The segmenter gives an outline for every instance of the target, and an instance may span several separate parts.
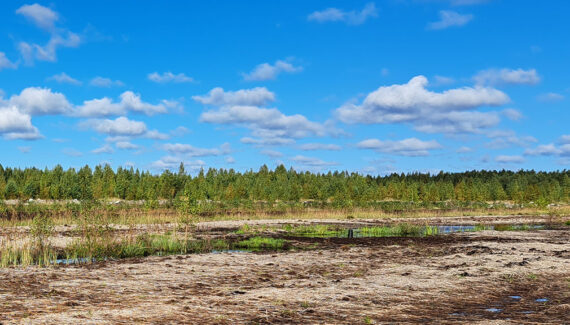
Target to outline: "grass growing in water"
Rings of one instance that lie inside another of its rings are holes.
[[[259,250],[263,249],[276,250],[284,249],[283,248],[285,244],[285,240],[266,237],[261,237],[257,236],[247,239],[248,240],[243,240],[237,243],[236,246],[238,248],[250,250]]]

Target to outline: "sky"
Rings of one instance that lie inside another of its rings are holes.
[[[67,1],[31,2],[9,0],[0,2],[0,163],[5,167],[75,167],[101,164],[136,168],[158,173],[166,169],[177,170],[181,161],[192,174],[203,168],[231,168],[241,171],[282,164],[300,171],[323,172],[341,170],[376,175],[395,173],[507,169],[562,170],[570,167],[570,63],[570,21],[565,13],[570,12],[570,1],[558,0],[545,2],[505,0],[267,1]]]

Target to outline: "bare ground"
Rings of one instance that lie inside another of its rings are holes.
[[[13,268],[0,270],[0,323],[97,324],[167,323],[226,324],[342,324],[391,323],[570,324],[570,229],[564,228],[557,230],[506,232],[489,231],[420,238],[373,238],[347,239],[289,238],[298,246],[312,249],[269,253],[227,253],[143,258],[75,266],[44,268]],[[545,297],[547,302],[536,302]]]

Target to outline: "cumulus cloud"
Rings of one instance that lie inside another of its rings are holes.
[[[443,76],[437,75],[433,77],[435,81],[434,83],[430,83],[430,85],[435,86],[446,86],[455,83],[455,79],[454,78]]]
[[[428,29],[435,30],[439,30],[444,29],[455,26],[462,26],[466,24],[472,20],[474,16],[470,14],[461,14],[457,12],[449,10],[441,10],[439,13],[440,20],[435,22],[429,23],[428,25]]]
[[[106,144],[101,147],[95,149],[91,151],[92,153],[97,154],[104,154],[102,153],[110,154],[114,152],[114,149],[108,144]]]
[[[78,80],[73,78],[64,72],[62,72],[62,73],[54,75],[46,79],[48,80],[55,81],[59,83],[65,83],[75,85],[80,85],[83,83],[82,82]]]
[[[380,153],[386,153],[404,156],[428,156],[430,150],[441,149],[442,147],[436,140],[427,141],[423,141],[416,138],[409,138],[404,140],[394,141],[389,140],[383,141],[376,139],[369,139],[362,141],[357,144],[357,147],[361,149],[370,149]]]
[[[501,111],[501,114],[509,119],[513,121],[517,121],[523,118],[523,116],[521,112],[515,109],[509,108]]]
[[[206,105],[223,106],[239,105],[254,106],[262,106],[274,101],[275,101],[275,94],[264,87],[258,87],[250,89],[244,89],[236,91],[224,91],[224,88],[217,87],[211,90],[207,95],[199,96],[193,96],[192,98],[196,101]]]
[[[524,157],[515,155],[500,155],[496,157],[495,156],[495,161],[502,164],[517,164],[522,163],[525,161]]]
[[[563,95],[556,93],[550,92],[548,93],[542,94],[537,97],[537,99],[541,102],[550,103],[563,101],[565,97]]]
[[[560,143],[565,144],[570,144],[570,135],[562,135],[559,140]]]
[[[526,149],[524,153],[525,155],[534,156],[545,156],[558,155],[563,152],[553,144],[551,144],[553,143],[545,145],[540,145],[535,148],[530,149]]]
[[[16,13],[23,16],[32,22],[40,28],[46,30],[50,31],[54,29],[55,23],[59,18],[58,13],[54,11],[49,8],[42,6],[36,3],[31,5],[24,5],[17,9]]]
[[[81,42],[80,36],[70,31],[66,31],[61,34],[53,34],[47,44],[43,46],[37,44],[25,42],[21,42],[18,44],[18,48],[23,58],[25,63],[29,65],[33,64],[35,60],[54,62],[57,60],[56,53],[57,55],[57,49],[61,47],[68,48],[74,48],[79,46]]]
[[[160,132],[156,130],[149,130],[145,135],[146,138],[157,140],[166,140],[170,138],[170,135],[163,133]]]
[[[271,158],[279,158],[283,156],[283,154],[281,152],[273,150],[264,150],[260,152],[260,153],[267,156]]]
[[[147,132],[147,127],[144,122],[131,120],[125,117],[119,117],[115,120],[109,119],[93,119],[82,122],[80,125],[81,126],[92,129],[96,132],[112,136],[127,136],[131,137],[142,136]]]
[[[119,141],[115,143],[115,146],[119,149],[127,150],[131,150],[138,149],[139,147],[139,146],[128,141]]]
[[[82,117],[98,117],[123,115],[129,112],[141,113],[147,115],[152,115],[167,112],[167,108],[163,103],[156,105],[150,104],[142,101],[140,95],[130,91],[126,91],[120,95],[120,102],[116,103],[111,99],[107,97],[85,101],[84,101],[83,105],[79,106],[75,112],[75,115]]]
[[[535,69],[531,69],[525,70],[520,68],[518,69],[512,69],[504,68],[502,69],[490,69],[479,71],[473,78],[476,84],[481,85],[514,85],[518,84],[529,85],[536,85],[542,80]]]
[[[246,144],[251,144],[262,147],[265,146],[280,146],[294,144],[295,140],[288,138],[261,138],[263,139],[258,138],[244,137],[240,139],[240,142]]]
[[[175,74],[171,72],[165,72],[161,74],[157,73],[159,72],[153,72],[155,73],[151,73],[147,76],[149,80],[150,80],[157,83],[167,83],[171,82],[176,83],[188,83],[195,82],[195,80],[191,77],[186,76],[184,73]]]
[[[306,151],[326,150],[333,151],[338,151],[342,149],[339,145],[333,144],[312,143],[308,143],[300,146],[300,149]]]
[[[321,136],[325,135],[326,131],[323,125],[318,123],[309,121],[307,118],[299,114],[291,115],[286,115],[274,108],[262,108],[254,106],[226,106],[216,110],[204,111],[200,117],[201,122],[220,124],[240,125],[252,130],[253,135],[262,138],[276,138],[280,137],[289,138],[301,138],[311,136]]]
[[[358,25],[362,24],[367,20],[378,16],[378,13],[374,3],[368,3],[362,10],[358,11],[355,10],[351,11],[345,11],[341,9],[335,8],[328,8],[321,11],[316,11],[312,13],[307,17],[308,21],[312,21],[320,23],[331,22],[343,22],[349,25]]]
[[[7,107],[0,107],[0,132],[4,137],[11,135],[33,133],[37,133],[37,129],[32,125],[31,120],[31,115],[22,113],[16,106],[9,106]]]
[[[534,143],[538,142],[538,140],[531,136],[518,136],[515,132],[508,130],[501,130],[497,131],[493,131],[486,134],[488,138],[493,139],[493,140],[485,144],[486,147],[492,149],[503,149],[515,146],[522,147],[527,147]]]
[[[468,153],[473,151],[473,149],[469,147],[465,146],[463,146],[459,148],[455,151],[458,153]]]
[[[234,164],[236,162],[235,158],[231,157],[233,156],[228,156],[226,157],[225,158],[225,162],[229,164]]]
[[[289,159],[292,161],[298,164],[303,166],[316,167],[321,167],[338,165],[338,163],[334,162],[327,162],[317,158],[304,156],[300,155],[298,155],[291,158]]]
[[[162,146],[163,150],[176,155],[183,155],[189,157],[194,157],[217,156],[226,155],[231,152],[231,148],[229,143],[225,143],[218,148],[199,148],[188,144],[174,143],[167,143]]]
[[[64,28],[57,27],[55,24],[59,19],[59,14],[51,9],[37,4],[25,5],[16,10],[16,14],[20,14],[40,28],[50,33],[50,38],[46,44],[42,46],[36,43],[31,43],[23,41],[18,44],[18,49],[24,61],[28,65],[32,65],[35,60],[55,62],[58,48],[67,47],[67,48],[78,47],[82,41],[79,35]]]
[[[107,88],[116,87],[120,87],[124,86],[124,83],[119,80],[113,80],[109,78],[106,78],[98,76],[91,80],[89,84],[92,86],[97,87]]]
[[[272,64],[267,63],[263,63],[256,66],[250,73],[246,73],[242,74],[245,81],[258,81],[273,80],[277,78],[277,76],[283,72],[290,73],[294,73],[302,71],[304,69],[300,66],[295,66],[291,63],[287,61],[279,60]]]
[[[472,110],[484,106],[499,106],[509,102],[509,97],[504,93],[496,89],[487,87],[467,87],[451,89],[441,92],[433,92],[426,89],[428,82],[427,78],[421,75],[413,78],[406,84],[386,86],[381,87],[366,96],[362,104],[348,103],[336,110],[335,114],[340,121],[347,123],[378,124],[395,123],[410,123],[419,131],[429,133],[476,133],[483,129],[496,125],[500,120],[496,112],[481,112]]]
[[[21,91],[20,95],[13,95],[8,102],[18,108],[21,112],[32,115],[52,115],[69,113],[72,107],[63,94],[57,92],[53,92],[48,88],[30,87]]]
[[[201,160],[185,160],[179,157],[170,156],[166,156],[150,164],[150,168],[157,170],[178,170],[180,163],[183,163],[186,169],[192,171],[197,171],[207,166],[205,162]]]
[[[14,63],[7,58],[4,52],[0,52],[0,70],[5,69],[13,69],[17,68],[17,64],[15,63]]]

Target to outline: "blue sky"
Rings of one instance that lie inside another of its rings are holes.
[[[112,167],[127,166],[158,172],[166,168],[176,169],[182,161],[191,172],[210,167],[244,170],[283,163],[296,169],[313,171],[344,170],[368,173],[459,171],[475,169],[527,169],[546,170],[567,169],[570,164],[570,113],[567,106],[570,94],[570,43],[567,1],[537,2],[496,0],[391,0],[387,1],[101,1],[1,2],[0,10],[0,163],[5,166],[72,167],[109,163]]]

